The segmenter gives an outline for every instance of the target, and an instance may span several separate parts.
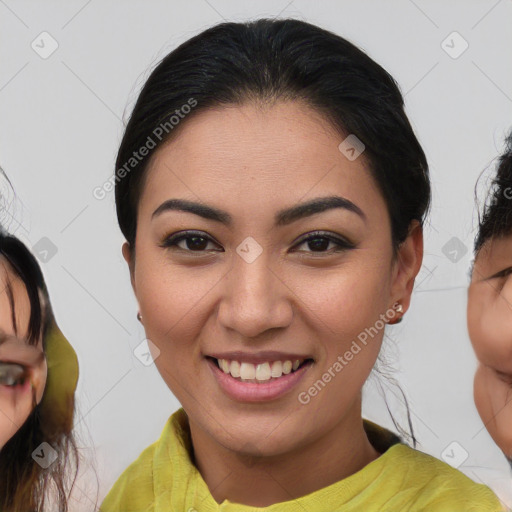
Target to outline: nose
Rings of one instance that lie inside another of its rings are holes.
[[[293,317],[293,300],[294,294],[290,288],[270,266],[264,251],[255,261],[249,262],[245,260],[237,254],[234,257],[233,266],[224,279],[221,302],[218,312],[219,321],[224,328],[236,331],[245,338],[253,338],[271,329],[284,328],[290,325]]]

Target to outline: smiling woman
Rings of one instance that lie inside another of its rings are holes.
[[[506,149],[499,159],[496,175],[493,180],[480,221],[474,248],[475,258],[468,291],[467,320],[469,335],[479,362],[474,381],[474,399],[482,420],[491,436],[503,452],[512,467],[512,357],[512,271],[512,131],[507,140]]]
[[[193,97],[198,105],[128,174],[115,182],[118,221],[126,239],[123,250],[140,310],[138,316],[152,345],[157,369],[183,407],[170,417],[159,441],[148,448],[122,475],[101,506],[104,512],[199,510],[204,511],[297,511],[501,511],[494,493],[443,463],[404,444],[396,435],[361,417],[362,387],[377,360],[386,324],[397,322],[408,308],[415,278],[421,266],[423,250],[422,225],[431,199],[427,161],[404,112],[403,99],[393,78],[367,55],[341,37],[299,20],[261,20],[249,23],[223,23],[188,40],[162,60],[150,76],[138,98],[119,149],[116,168],[120,168],[167,117]]]

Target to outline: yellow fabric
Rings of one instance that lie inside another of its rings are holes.
[[[264,512],[419,512],[496,512],[505,510],[500,504],[499,500],[487,486],[477,484],[457,470],[435,458],[400,443],[392,445],[378,458],[356,473],[347,478],[295,500],[288,501],[261,508],[232,503],[226,500],[219,504],[213,499],[206,484],[190,459],[191,447],[187,416],[183,409],[179,409],[167,422],[159,441],[148,447],[131,466],[127,468],[113,487],[101,506],[101,512]],[[381,440],[389,440],[390,432],[364,419],[366,427],[374,433],[380,431]]]
[[[48,402],[54,418],[60,417],[59,423],[69,422],[68,428],[72,426],[73,415],[69,413],[74,409],[74,395],[78,381],[79,369],[77,357],[76,353],[60,329],[52,315],[44,341],[44,349],[47,362],[48,374],[43,399],[43,401]]]

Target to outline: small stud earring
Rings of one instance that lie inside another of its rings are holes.
[[[403,313],[403,308],[402,304],[396,302],[394,307],[396,313]],[[399,318],[388,321],[388,324],[393,325],[397,324],[401,322],[403,318],[403,316],[402,314]],[[396,306],[396,303],[397,304],[399,305]]]
[[[142,317],[140,312],[137,313],[137,319],[140,320],[138,321],[142,323]]]

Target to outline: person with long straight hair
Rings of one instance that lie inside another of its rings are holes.
[[[69,498],[78,470],[78,451],[73,433],[75,405],[74,397],[78,376],[78,364],[76,354],[56,323],[42,271],[35,257],[21,240],[0,227],[0,512],[68,512]]]

